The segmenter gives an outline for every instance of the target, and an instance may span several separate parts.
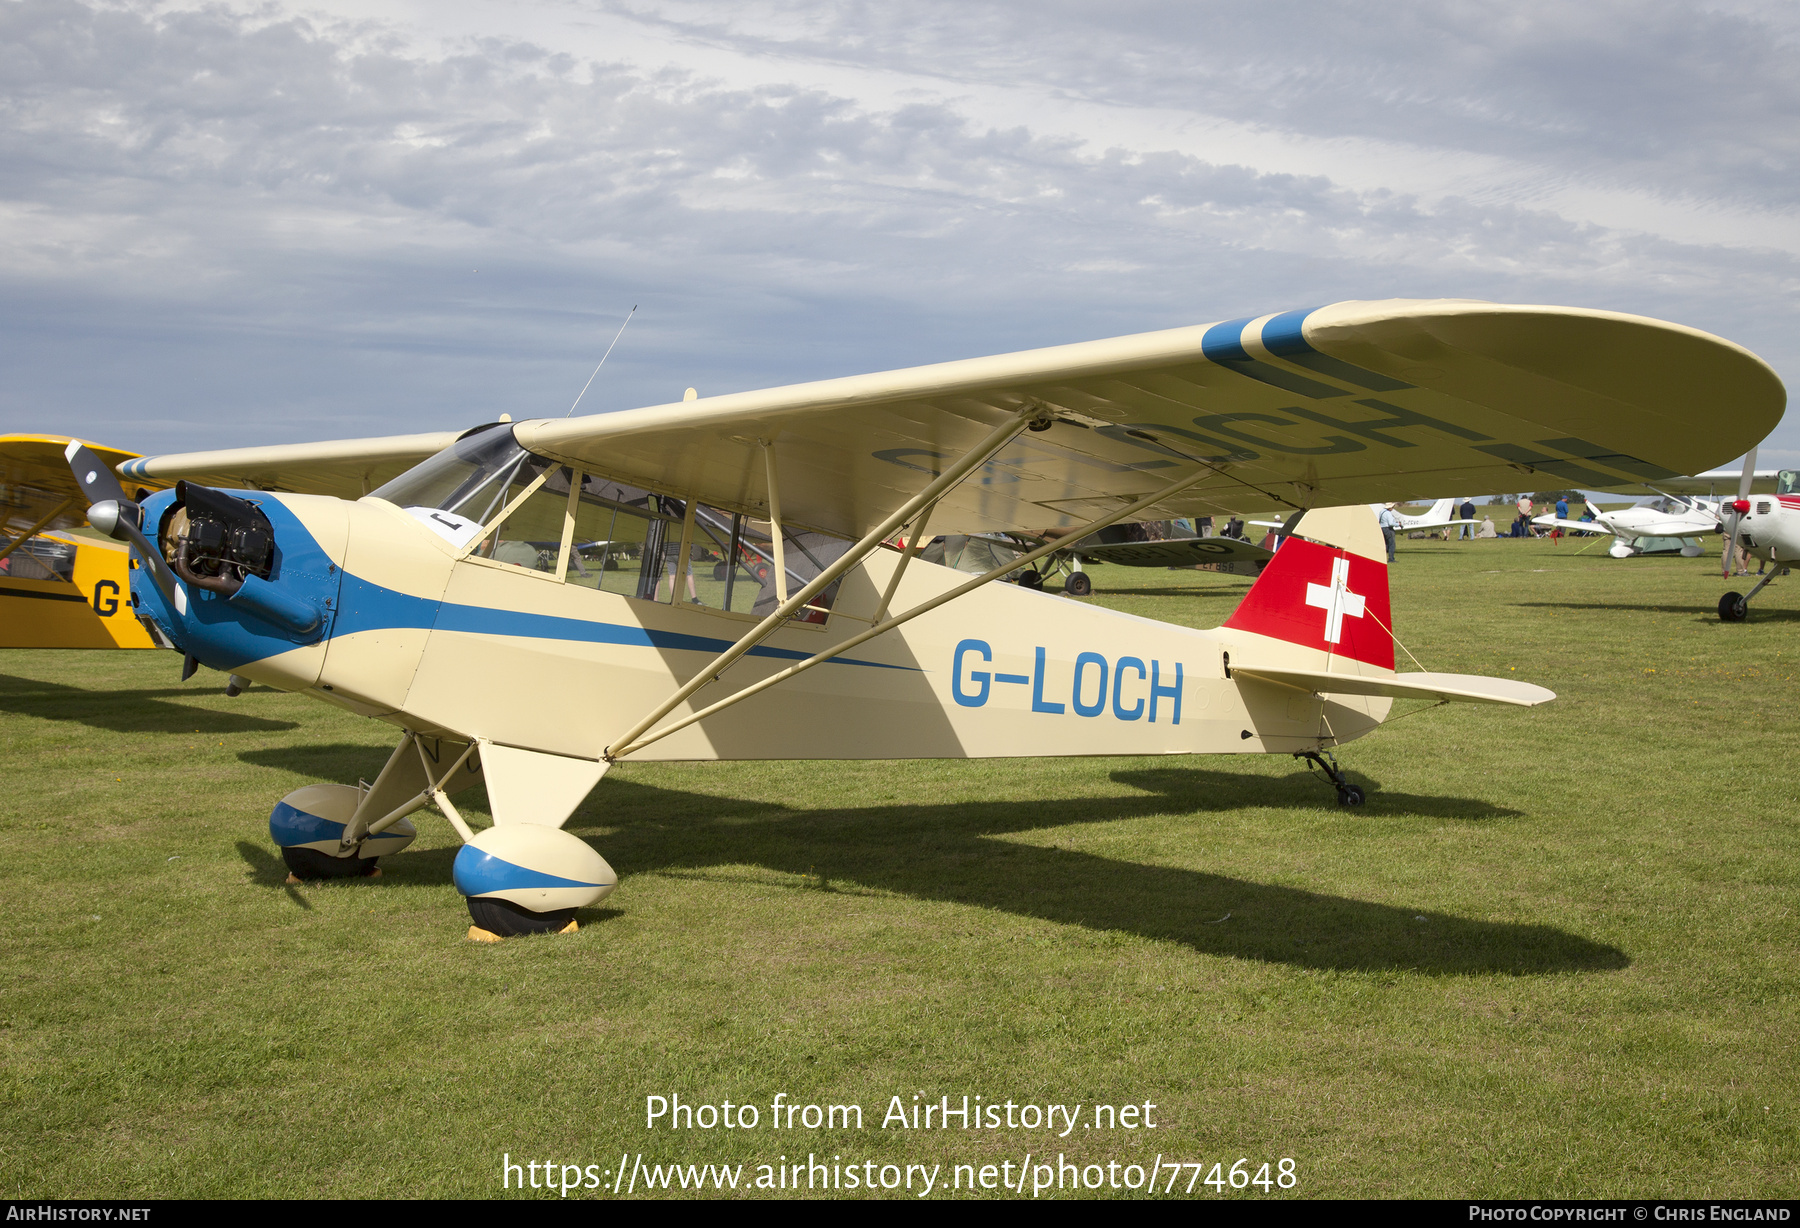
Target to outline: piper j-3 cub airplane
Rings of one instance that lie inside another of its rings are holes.
[[[130,559],[126,547],[79,532],[86,504],[64,458],[70,437],[32,434],[0,434],[0,648],[94,648],[149,649],[157,646],[130,609],[128,595]],[[112,466],[135,458],[139,454],[88,443],[91,452]]]
[[[1361,302],[585,417],[479,426],[356,501],[292,491],[356,489],[417,443],[372,440],[150,457],[122,471],[179,483],[139,505],[126,501],[112,472],[78,445],[69,450],[96,526],[133,543],[135,608],[183,651],[212,667],[394,724],[401,740],[372,786],[308,785],[275,805],[270,831],[297,875],[359,875],[413,837],[408,815],[433,802],[465,842],[453,865],[478,937],[562,929],[617,882],[603,858],[561,826],[616,761],[1268,753],[1300,755],[1328,773],[1346,805],[1363,799],[1337,768],[1331,750],[1380,726],[1396,697],[1533,705],[1552,693],[1508,679],[1397,672],[1382,541],[1367,506],[1448,487],[1479,493],[1516,489],[1526,472],[1591,487],[1654,478],[1739,455],[1779,420],[1786,396],[1774,372],[1745,349],[1692,329],[1623,314],[1462,301]],[[974,577],[916,558],[933,535],[1065,526],[1077,541],[1114,523],[1242,511],[1305,513],[1231,618],[1210,632],[1163,624],[992,581],[1060,548],[1054,540]],[[475,832],[450,798],[484,781],[494,825]]]

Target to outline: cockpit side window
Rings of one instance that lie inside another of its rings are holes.
[[[514,439],[511,424],[501,423],[473,430],[448,447],[375,490],[369,497],[382,499],[404,509],[456,545],[463,546],[504,507],[509,490],[515,489],[518,479],[530,480],[550,462],[531,457]]]

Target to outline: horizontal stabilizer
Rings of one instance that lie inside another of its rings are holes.
[[[1257,679],[1314,693],[1382,696],[1446,701],[1535,706],[1555,699],[1554,693],[1546,688],[1514,680],[1471,675],[1425,672],[1391,675],[1362,676],[1285,668],[1265,668],[1232,664],[1231,676]]]

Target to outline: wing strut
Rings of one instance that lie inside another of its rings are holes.
[[[937,505],[934,503],[926,506],[908,532],[908,544],[871,620],[872,625],[882,622],[910,561],[917,555],[928,538],[927,531],[930,519]]]
[[[616,760],[839,655],[975,589],[1022,568],[1064,547],[1060,538],[1018,558],[1005,563],[953,589],[874,626],[826,650],[751,685],[718,702],[645,736],[643,732],[685,698],[685,694],[665,704],[656,715],[638,724],[629,735],[607,749],[605,759]],[[1196,472],[1097,519],[1070,534],[1077,540],[1123,519],[1134,518],[1152,506],[1209,477],[1217,476],[1215,467],[1208,465]],[[699,688],[691,682],[684,690],[687,695]],[[859,562],[867,551],[855,555]]]
[[[0,551],[0,560],[4,560],[22,544],[39,533],[47,525],[75,502],[77,496],[70,496],[54,507],[48,513]]]
[[[782,626],[795,613],[836,580],[863,561],[921,509],[931,505],[1037,421],[1049,422],[1048,411],[1032,404],[992,430],[987,437],[866,534],[862,539],[795,593],[779,602],[776,609],[603,751],[601,757],[610,762],[620,756],[611,746],[636,748],[636,740],[656,723]],[[772,531],[777,575],[785,578],[780,550],[782,535],[774,480],[773,449],[768,450]]]
[[[764,441],[763,446],[765,458],[768,508],[771,527],[771,544],[775,574],[777,603],[784,608],[789,599],[788,580],[784,556],[784,534],[781,515],[775,453],[772,441]]]

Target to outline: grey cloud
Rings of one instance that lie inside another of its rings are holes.
[[[1099,5],[1058,0],[1015,0],[978,6],[935,0],[904,5],[778,0],[774,3],[598,4],[701,39],[769,53],[908,69],[927,77],[1040,84],[1105,102],[1193,110],[1318,136],[1361,137],[1520,158],[1585,179],[1615,180],[1661,192],[1785,206],[1793,202],[1800,124],[1800,75],[1792,71],[1799,24],[1788,7],[1771,2],[1722,8],[1675,0],[1530,0],[1502,5],[1455,0],[1400,4],[1305,0],[1280,5],[1128,3]]]
[[[0,342],[13,377],[0,396],[8,420],[42,427],[45,417],[128,446],[166,448],[456,425],[496,415],[560,413],[630,302],[647,305],[584,409],[663,402],[691,383],[710,393],[1359,297],[1452,295],[1604,306],[1678,319],[1757,345],[1787,331],[1797,270],[1790,255],[1704,249],[1619,233],[1521,207],[1348,190],[1322,177],[1271,174],[1170,153],[1081,153],[1074,139],[983,128],[941,103],[874,113],[849,100],[794,86],[729,87],[682,72],[587,62],[514,40],[488,38],[441,58],[412,51],[368,28],[203,11],[157,16],[60,0],[0,5],[0,197],[10,241],[0,256]],[[865,46],[885,36],[872,18]]]

